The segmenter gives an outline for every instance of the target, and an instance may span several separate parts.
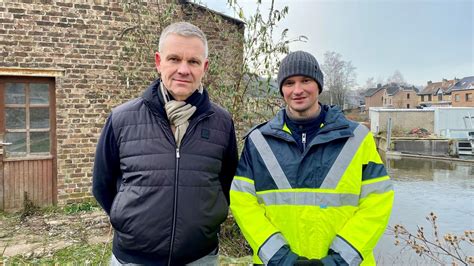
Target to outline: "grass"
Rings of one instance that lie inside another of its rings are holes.
[[[100,208],[96,201],[94,201],[90,200],[92,201],[87,201],[80,203],[69,204],[65,206],[64,206],[63,210],[65,214],[74,214],[80,212],[89,212],[99,210]]]
[[[111,254],[111,243],[105,244],[80,244],[72,245],[48,255],[36,258],[34,254],[24,255],[19,255],[8,258],[2,258],[3,264],[6,265],[109,265]],[[247,265],[252,264],[252,260],[251,256],[235,258],[223,255],[219,255],[219,265]]]
[[[59,250],[51,254],[43,255],[38,258],[35,254],[19,255],[8,258],[2,258],[3,264],[8,265],[22,265],[26,264],[31,265],[109,265],[111,254],[111,243],[101,244],[75,244]]]
[[[0,264],[9,265],[109,265],[112,247],[110,237],[108,243],[90,243],[90,238],[96,236],[107,236],[108,229],[100,230],[96,229],[93,234],[88,227],[87,212],[94,216],[93,212],[101,210],[95,201],[74,204],[70,204],[63,207],[38,208],[30,204],[25,204],[23,211],[12,214],[0,212],[0,233],[4,232],[14,242],[8,242],[8,239],[2,239],[4,248],[25,241],[29,244],[36,243],[41,245],[37,248],[31,249],[32,251],[9,257],[3,256],[1,249],[2,260]],[[252,265],[251,250],[241,233],[232,216],[230,216],[221,227],[219,259],[221,265]],[[70,244],[65,247],[53,247],[59,241],[64,241]],[[57,219],[62,222],[54,227],[44,222],[54,221]],[[38,237],[44,237],[43,240],[38,241]],[[11,228],[19,228],[13,232]],[[61,224],[64,222],[68,223],[68,225]]]
[[[26,255],[19,255],[8,258],[2,258],[3,264],[6,265],[109,265],[111,254],[111,243],[105,244],[78,244],[72,245],[48,255],[36,258],[34,254]],[[235,258],[227,256],[219,255],[219,265],[247,265],[252,264],[252,260],[251,256],[247,256],[239,258]]]

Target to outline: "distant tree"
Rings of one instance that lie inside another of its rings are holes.
[[[348,90],[356,85],[356,77],[355,68],[350,61],[346,62],[347,61],[342,60],[342,56],[338,53],[331,51],[329,51],[324,54],[324,62],[321,66],[325,76],[324,89],[323,93],[320,98],[320,101],[327,104],[336,105],[343,107],[346,99]]]
[[[376,84],[378,85],[379,84],[383,85],[385,82],[383,77],[379,76],[378,75]]]
[[[387,79],[387,83],[395,83],[401,85],[406,85],[406,82],[403,76],[399,70],[396,70],[392,76],[391,76]]]
[[[368,89],[370,88],[374,88],[378,85],[377,84],[374,77],[371,77],[367,79],[364,88]]]

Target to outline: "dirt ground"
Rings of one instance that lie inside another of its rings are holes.
[[[77,244],[104,244],[103,254],[110,252],[110,244],[113,236],[108,218],[103,211],[99,210],[94,211],[80,212],[73,214],[66,214],[61,212],[51,213],[38,213],[22,218],[20,214],[16,215],[0,215],[0,253],[3,260],[19,255],[28,261],[32,261],[43,258],[50,257],[56,252]],[[220,246],[220,265],[249,265],[252,261],[251,256],[245,256],[246,248],[242,240],[234,236],[235,232],[229,224],[223,232],[224,236]],[[232,253],[237,257],[229,256],[225,256]],[[225,222],[231,224],[234,222],[228,220]],[[4,264],[0,260],[0,266]],[[237,253],[235,249],[240,249]]]
[[[3,257],[11,257],[17,255],[22,255],[26,257],[42,257],[53,253],[57,250],[62,249],[70,245],[78,243],[86,243],[90,244],[101,243],[106,243],[111,240],[112,235],[110,231],[110,227],[107,216],[101,211],[92,211],[73,214],[55,213],[35,214],[23,218],[21,215],[4,216],[0,218],[0,251]]]

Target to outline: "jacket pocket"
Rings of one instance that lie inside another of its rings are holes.
[[[133,250],[146,253],[167,252],[169,245],[169,237],[171,233],[171,228],[173,212],[172,207],[173,186],[161,186],[163,187],[126,185],[120,193],[116,201],[113,212],[111,216],[111,222],[117,236],[117,243],[120,248],[128,250]]]
[[[117,228],[117,217],[118,219],[117,214],[119,202],[122,194],[122,192],[118,192],[114,199],[111,207],[110,216],[110,222],[115,230],[120,228]]]

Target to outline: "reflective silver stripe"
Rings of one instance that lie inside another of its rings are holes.
[[[369,131],[365,126],[359,124],[354,131],[354,136],[349,138],[346,142],[332,166],[328,172],[320,188],[329,189],[335,189],[350,163],[358,149],[360,145],[363,141]]]
[[[342,239],[338,236],[337,235],[331,245],[331,249],[340,254],[341,256],[350,266],[355,265],[360,265],[363,259],[362,258],[357,250],[356,250],[344,240]]]
[[[327,193],[305,192],[275,192],[271,193],[257,194],[258,202],[267,205],[305,205],[326,207],[331,206],[331,207],[346,206],[358,206],[359,200],[359,195],[353,194],[333,194]]]
[[[393,188],[391,180],[386,180],[382,181],[365,185],[362,186],[362,188],[360,198],[363,198],[372,193],[375,193],[380,194],[388,191],[393,190]]]
[[[252,194],[253,196],[257,195],[255,193],[255,188],[253,184],[241,180],[235,179],[232,181],[231,190],[245,192]]]
[[[258,255],[262,262],[266,265],[267,265],[269,261],[275,254],[283,245],[287,245],[287,241],[284,238],[280,233],[277,233],[273,235],[259,248]]]
[[[279,189],[290,189],[291,187],[286,176],[267,142],[259,130],[255,128],[249,136],[252,141],[265,164],[267,169],[272,177],[274,181]]]

